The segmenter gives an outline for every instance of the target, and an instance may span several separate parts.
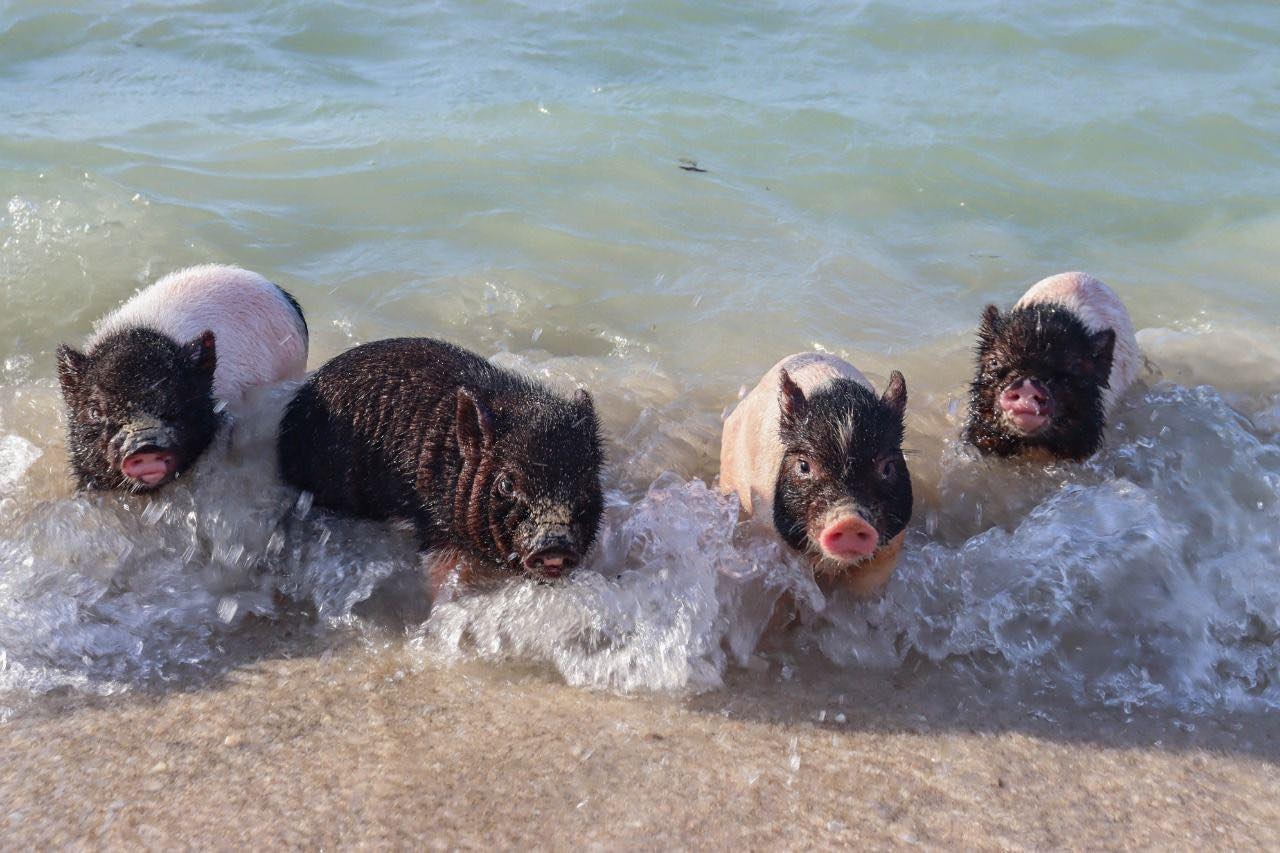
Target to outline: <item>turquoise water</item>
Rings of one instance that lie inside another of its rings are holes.
[[[0,517],[3,521],[0,645],[25,686],[60,680],[69,652],[112,663],[87,667],[89,683],[164,668],[163,642],[181,634],[184,661],[216,659],[208,639],[236,621],[213,616],[229,589],[257,608],[271,607],[247,572],[255,552],[273,562],[269,523],[231,512],[256,471],[238,470],[212,505],[179,493],[140,529],[142,507],[74,497],[64,476],[53,348],[86,337],[93,320],[163,273],[199,261],[234,262],[266,274],[300,298],[313,328],[312,366],[355,342],[402,334],[440,335],[561,384],[591,386],[610,434],[615,517],[596,567],[629,570],[630,588],[602,587],[562,609],[608,633],[639,622],[663,638],[661,661],[634,647],[621,666],[562,653],[575,635],[521,625],[519,592],[441,616],[438,636],[485,635],[484,649],[553,661],[570,681],[634,687],[713,683],[755,636],[731,596],[706,586],[707,573],[738,577],[786,560],[738,543],[713,494],[697,490],[715,477],[721,413],[781,355],[817,347],[849,357],[879,384],[893,367],[907,374],[918,503],[912,543],[891,593],[871,610],[850,603],[799,646],[851,665],[900,666],[902,656],[1002,655],[1010,667],[1048,667],[1081,699],[1278,703],[1280,456],[1280,292],[1274,271],[1280,224],[1280,6],[1208,1],[1163,4],[995,3],[604,3],[121,3],[0,3],[0,238]],[[987,301],[1008,305],[1037,278],[1083,268],[1108,281],[1128,303],[1152,367],[1099,462],[1084,469],[1015,476],[967,459],[953,446],[973,324]],[[404,561],[362,530],[342,550],[293,566],[326,579]],[[161,624],[108,598],[123,585],[172,618]],[[663,622],[654,591],[690,601],[690,624]],[[190,514],[171,538],[137,546],[145,527]],[[330,604],[344,615],[370,585],[352,580]],[[155,578],[180,578],[184,604],[155,591]],[[1088,640],[1119,633],[1115,647],[1096,651]],[[62,587],[71,566],[92,579]],[[797,590],[793,567],[771,579]]]

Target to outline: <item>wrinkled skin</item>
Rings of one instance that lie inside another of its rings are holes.
[[[983,453],[1006,457],[1023,454],[1080,462],[1094,454],[1101,445],[1105,423],[1103,392],[1109,385],[1116,334],[1109,329],[1092,334],[1070,310],[1050,304],[1035,304],[1003,314],[993,305],[985,310],[979,329],[976,376],[970,387],[970,403],[966,439]]]
[[[145,492],[160,488],[189,469],[212,441],[219,424],[212,388],[217,358],[214,333],[207,331],[183,345],[152,329],[136,328],[110,335],[84,354],[64,345],[58,349],[58,374],[68,414],[68,449],[73,476],[81,488]]]
[[[569,572],[584,559],[596,536],[603,507],[599,426],[590,396],[580,389],[570,401],[456,346],[428,339],[391,339],[359,346],[337,357],[316,371],[290,402],[279,431],[281,470],[287,482],[313,493],[316,505],[364,518],[412,520],[423,552],[448,551],[464,555],[469,562],[550,581]]]
[[[836,379],[807,398],[784,369],[779,390],[781,440],[785,449],[777,481],[774,508],[774,525],[787,544],[814,557],[816,571],[830,575],[852,572],[884,555],[884,549],[906,528],[912,513],[911,479],[902,451],[907,394],[903,376],[895,370],[881,398],[853,379]],[[894,561],[890,558],[884,571],[886,576]]]

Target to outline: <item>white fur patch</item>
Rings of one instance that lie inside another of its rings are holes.
[[[297,312],[277,287],[257,273],[224,265],[201,265],[171,273],[140,292],[98,322],[86,345],[90,350],[105,337],[130,328],[152,328],[183,344],[212,329],[216,339],[217,363],[214,384],[215,395],[234,410],[242,404],[246,392],[255,387],[301,378],[305,373],[308,345],[305,327]]]
[[[1137,377],[1141,360],[1141,354],[1130,317],[1119,297],[1103,282],[1083,272],[1067,272],[1048,277],[1033,285],[1015,304],[1014,309],[1037,304],[1052,304],[1061,306],[1073,312],[1092,333],[1111,328],[1116,337],[1112,369],[1109,378],[1109,388],[1104,391],[1103,401],[1105,411],[1110,414],[1114,406]]]

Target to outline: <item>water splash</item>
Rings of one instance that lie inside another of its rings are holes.
[[[885,595],[875,602],[837,601],[812,633],[825,654],[838,663],[894,667],[914,654],[955,664],[1000,661],[1007,672],[1050,691],[1066,691],[1078,702],[1131,705],[1147,703],[1189,708],[1280,708],[1280,448],[1258,437],[1214,389],[1159,386],[1122,415],[1116,434],[1133,438],[1113,442],[1099,459],[1047,481],[1050,489],[1014,527],[991,526],[955,545],[926,539],[917,533]],[[962,458],[952,476],[966,478],[983,462]]]
[[[722,566],[735,561],[731,538],[737,522],[737,506],[720,498],[699,481],[683,482],[673,476],[657,480],[642,500],[629,507],[613,495],[606,513],[605,530],[592,564],[609,574],[581,570],[565,584],[554,586],[525,582],[513,583],[492,594],[461,597],[435,609],[417,646],[449,661],[470,652],[487,660],[524,659],[551,664],[570,684],[626,690],[718,687],[726,656],[718,643],[720,610],[715,588]]]
[[[264,465],[286,388],[268,397],[261,416],[237,423],[191,477],[152,499],[102,495],[26,500],[0,539],[0,686],[38,693],[62,686],[105,693],[230,666],[221,647],[251,616],[274,617],[281,595],[307,605],[317,631],[383,637],[382,648],[408,633],[408,653],[419,665],[466,660],[534,662],[576,686],[625,691],[715,688],[729,666],[760,666],[757,645],[781,603],[800,614],[800,626],[774,632],[769,646],[787,658],[813,650],[842,665],[895,671],[928,660],[935,665],[991,675],[1085,705],[1154,705],[1194,710],[1280,708],[1280,446],[1213,388],[1159,383],[1122,409],[1104,453],[1086,465],[1043,468],[989,462],[954,444],[943,449],[940,482],[885,594],[871,601],[823,597],[797,557],[737,518],[737,504],[697,479],[668,472],[631,500],[626,479],[613,469],[604,527],[589,566],[561,585],[513,582],[495,591],[455,598],[428,611],[412,540],[381,525],[340,519],[311,507],[307,496],[278,485]],[[3,477],[20,495],[44,459],[32,463],[34,442],[6,434]],[[639,441],[629,452],[647,456],[654,448]]]

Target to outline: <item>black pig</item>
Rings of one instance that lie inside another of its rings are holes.
[[[57,350],[58,374],[68,414],[68,452],[73,475],[81,488],[152,491],[186,471],[206,449],[219,427],[221,403],[236,411],[251,388],[303,375],[307,354],[307,327],[300,308],[290,295],[255,272],[222,265],[201,265],[169,274],[131,298],[100,322],[83,353],[64,345]]]
[[[62,345],[58,352],[59,377],[68,410],[68,450],[72,470],[80,488],[148,491],[157,488],[185,471],[206,449],[219,427],[213,397],[213,377],[216,365],[215,338],[210,330],[182,346],[152,329],[121,331],[99,342],[87,355]]]
[[[1003,314],[994,306],[988,306],[979,325],[976,374],[971,386],[966,439],[985,454],[1082,461],[1095,453],[1101,445],[1109,410],[1133,380],[1139,356],[1137,344],[1127,312],[1114,293],[1101,282],[1078,272],[1048,277],[1030,289],[1008,314]]]
[[[572,570],[586,555],[596,537],[603,505],[600,471],[602,456],[598,422],[589,393],[579,389],[568,402],[533,382],[451,344],[429,339],[401,338],[360,345],[332,359],[313,374],[289,403],[279,431],[281,470],[286,481],[313,494],[316,505],[367,519],[409,519],[414,525],[421,551],[462,552],[467,562],[518,571],[539,579],[554,579]]]

